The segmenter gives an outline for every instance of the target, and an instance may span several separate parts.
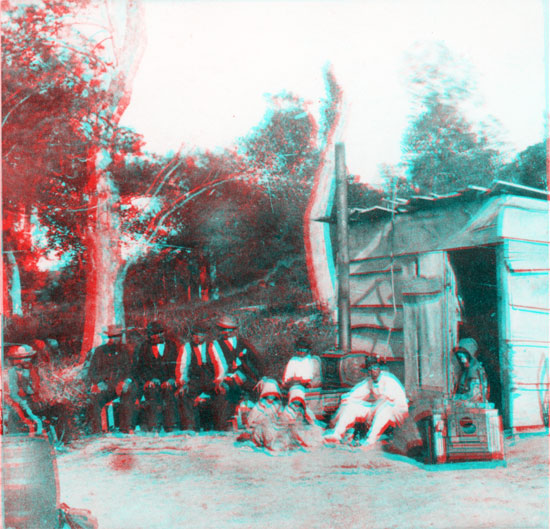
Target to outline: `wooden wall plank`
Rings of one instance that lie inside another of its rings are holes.
[[[402,330],[403,326],[403,310],[397,307],[394,313],[393,307],[380,309],[373,308],[369,309],[365,308],[361,309],[352,307],[350,312],[352,328],[359,326],[376,326],[381,328]]]
[[[376,354],[383,358],[403,359],[403,332],[392,332],[388,343],[388,331],[376,331],[360,329],[356,329],[352,331],[352,351],[362,351],[371,354]]]
[[[549,314],[546,312],[530,309],[517,308],[513,306],[509,306],[509,339],[514,342],[523,341],[548,341],[549,333]]]
[[[505,258],[508,269],[515,272],[526,271],[535,271],[537,270],[548,271],[550,267],[549,262],[549,246],[547,243],[523,241],[524,240],[506,240]]]
[[[351,305],[393,305],[393,295],[392,280],[385,277],[373,276],[352,276],[350,279],[350,301]],[[395,301],[398,305],[402,303],[402,298],[398,288],[394,282],[395,290]]]
[[[511,387],[510,403],[511,401],[511,423],[514,428],[531,427],[540,427],[544,426],[544,409],[545,405],[542,398],[542,394],[538,391],[525,386],[515,385]]]

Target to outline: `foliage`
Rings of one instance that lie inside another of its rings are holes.
[[[328,94],[320,129],[304,101],[289,92],[270,96],[263,122],[239,142],[235,151],[215,152],[182,151],[166,157],[141,152],[141,137],[133,131],[118,127],[112,112],[109,88],[118,68],[102,42],[77,31],[76,20],[89,4],[50,0],[30,6],[6,5],[3,46],[4,164],[4,213],[9,228],[3,237],[18,253],[28,305],[45,317],[26,316],[27,326],[45,337],[65,328],[80,333],[82,327],[86,271],[92,259],[88,242],[96,190],[99,151],[103,149],[115,200],[113,213],[120,219],[120,231],[115,238],[122,266],[133,263],[125,298],[138,298],[153,284],[158,292],[168,276],[179,287],[199,271],[206,259],[216,276],[216,287],[233,302],[255,290],[259,305],[265,305],[269,314],[281,314],[311,302],[303,256],[302,221],[320,155],[320,145],[330,130],[332,103],[337,87],[329,73],[326,77]],[[166,314],[189,301],[176,296],[177,287],[162,307],[160,301],[141,296],[141,303],[133,306],[145,319],[166,309]],[[57,273],[47,267],[40,273],[38,262],[47,259],[60,262]],[[103,28],[99,32],[108,44],[112,29]],[[31,236],[32,230],[42,235],[40,244]],[[20,329],[14,329],[10,336],[21,336]],[[173,266],[182,276],[175,276]]]
[[[102,99],[103,91],[98,74],[103,67],[94,55],[85,52],[87,39],[69,22],[88,2],[49,1],[24,5],[5,2],[2,23],[2,64],[3,236],[4,248],[14,251],[22,279],[25,305],[32,304],[38,310],[43,310],[45,301],[60,294],[56,301],[62,302],[70,289],[77,293],[82,284],[82,227],[87,219],[82,193],[86,180],[88,139],[83,128]],[[48,270],[65,268],[66,276],[52,283]]]
[[[500,156],[487,134],[487,127],[480,126],[476,129],[465,117],[460,104],[472,94],[472,77],[468,70],[467,65],[452,57],[449,51],[441,44],[431,48],[423,49],[412,63],[410,79],[417,110],[416,115],[403,139],[403,159],[408,183],[422,193],[445,194],[472,184],[477,185],[488,185],[496,176],[500,163]]]
[[[383,204],[384,194],[383,190],[375,188],[366,183],[362,183],[357,178],[350,177],[348,185],[348,205],[349,209],[359,208],[360,209],[364,209]]]
[[[3,193],[4,207],[15,209],[23,203],[27,211],[30,206],[38,208],[41,214],[46,208],[52,221],[58,216],[61,225],[66,209],[81,204],[81,189],[86,179],[86,165],[87,139],[83,126],[103,98],[103,90],[98,79],[99,61],[92,55],[79,51],[79,44],[87,39],[73,30],[71,40],[77,43],[73,48],[66,44],[67,25],[64,20],[75,6],[69,2],[48,1],[41,4],[15,7],[5,13],[2,25],[2,104],[4,116],[2,126],[3,170]],[[76,224],[78,210],[72,210],[71,223]],[[68,231],[64,236],[71,237]]]
[[[427,102],[427,110],[416,120],[407,133],[404,140],[404,149],[408,178],[412,185],[425,193],[445,194],[472,185],[487,185],[495,178],[498,161],[498,152],[490,147],[488,139],[484,136],[473,132],[472,127],[459,113],[453,105],[442,102],[435,96]]]
[[[259,237],[265,244],[260,260],[272,264],[290,254],[303,254],[302,221],[312,187],[314,175],[320,161],[320,151],[317,143],[318,127],[305,102],[297,96],[285,92],[271,97],[267,111],[261,124],[253,130],[251,134],[241,140],[239,151],[245,163],[256,177],[257,189],[263,196],[258,205]]]
[[[302,99],[290,93],[284,92],[269,97],[269,105],[262,123],[240,142],[240,153],[246,160],[252,171],[259,174],[260,181],[265,182],[268,187],[271,179],[276,182],[276,186],[289,180],[295,183],[306,181],[310,178],[315,168],[317,160],[315,156],[317,128],[314,118],[307,112],[307,107]]]
[[[513,161],[506,165],[502,170],[499,176],[500,179],[544,190],[548,190],[547,163],[547,139],[541,142],[528,147],[516,156]]]

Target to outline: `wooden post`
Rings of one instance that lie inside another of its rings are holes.
[[[351,348],[350,309],[349,263],[348,226],[348,189],[347,174],[345,166],[345,149],[343,143],[336,143],[335,148],[336,193],[337,215],[337,242],[338,250],[337,254],[338,278],[338,335],[339,349],[346,353],[350,352]]]

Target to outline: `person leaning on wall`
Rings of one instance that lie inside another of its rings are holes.
[[[345,395],[340,406],[331,422],[332,430],[326,432],[325,437],[326,442],[339,442],[344,438],[345,434],[359,422],[365,423],[368,427],[366,439],[360,445],[365,449],[373,447],[387,428],[401,426],[408,416],[408,400],[402,383],[390,372],[381,370],[380,360],[371,358],[367,365],[367,378],[355,386],[349,393]]]
[[[453,394],[453,400],[466,403],[480,403],[488,401],[490,390],[486,373],[484,368],[481,363],[476,357],[478,350],[478,345],[475,339],[471,338],[463,338],[459,342],[454,352],[461,369]]]

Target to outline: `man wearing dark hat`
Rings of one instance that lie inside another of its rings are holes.
[[[455,388],[453,398],[458,401],[479,402],[487,402],[489,395],[489,389],[487,376],[483,367],[476,357],[478,350],[477,342],[472,338],[463,338],[459,342],[455,350],[455,355],[461,368],[461,372]]]
[[[244,398],[252,394],[254,389],[261,377],[263,372],[261,362],[256,351],[249,342],[242,338],[238,333],[238,325],[235,319],[226,315],[218,320],[217,325],[220,335],[218,339],[212,343],[212,348],[222,363],[223,370],[216,380],[216,392],[225,393],[226,398],[222,408],[218,411],[221,423],[220,428],[224,430],[230,427],[229,422],[235,411],[237,404]]]
[[[134,426],[136,387],[131,378],[131,364],[129,348],[122,341],[123,329],[115,325],[109,325],[105,332],[107,339],[106,343],[96,348],[93,352],[88,372],[88,380],[90,387],[90,395],[88,411],[88,418],[92,433],[97,433],[108,428],[107,410],[103,407],[116,399],[120,399],[119,414],[119,427],[121,432],[128,433]]]
[[[147,326],[147,339],[136,349],[133,368],[133,374],[137,384],[139,393],[143,402],[144,420],[143,426],[148,430],[157,430],[163,425],[166,432],[174,429],[179,421],[176,399],[176,382],[175,378],[178,353],[176,343],[166,337],[164,326],[157,321],[152,321]]]
[[[222,426],[221,422],[223,419],[218,412],[224,408],[225,395],[216,388],[220,385],[225,369],[224,364],[211,344],[205,340],[208,332],[204,324],[197,324],[192,328],[191,341],[180,346],[177,363],[176,374],[177,395],[183,429],[210,429],[213,425],[217,430]]]
[[[311,343],[304,338],[299,338],[295,345],[296,355],[290,359],[285,368],[282,380],[283,385],[288,388],[295,384],[299,384],[307,388],[321,387],[321,361],[319,357],[315,355],[311,355]]]
[[[404,422],[408,415],[408,402],[403,385],[393,374],[382,370],[378,359],[372,359],[367,365],[368,377],[353,388],[344,398],[332,422],[333,430],[326,433],[325,440],[329,442],[339,442],[350,429],[358,422],[363,422],[369,425],[366,439],[362,444],[364,448],[370,448],[376,443],[384,431],[390,426],[401,426]]]

